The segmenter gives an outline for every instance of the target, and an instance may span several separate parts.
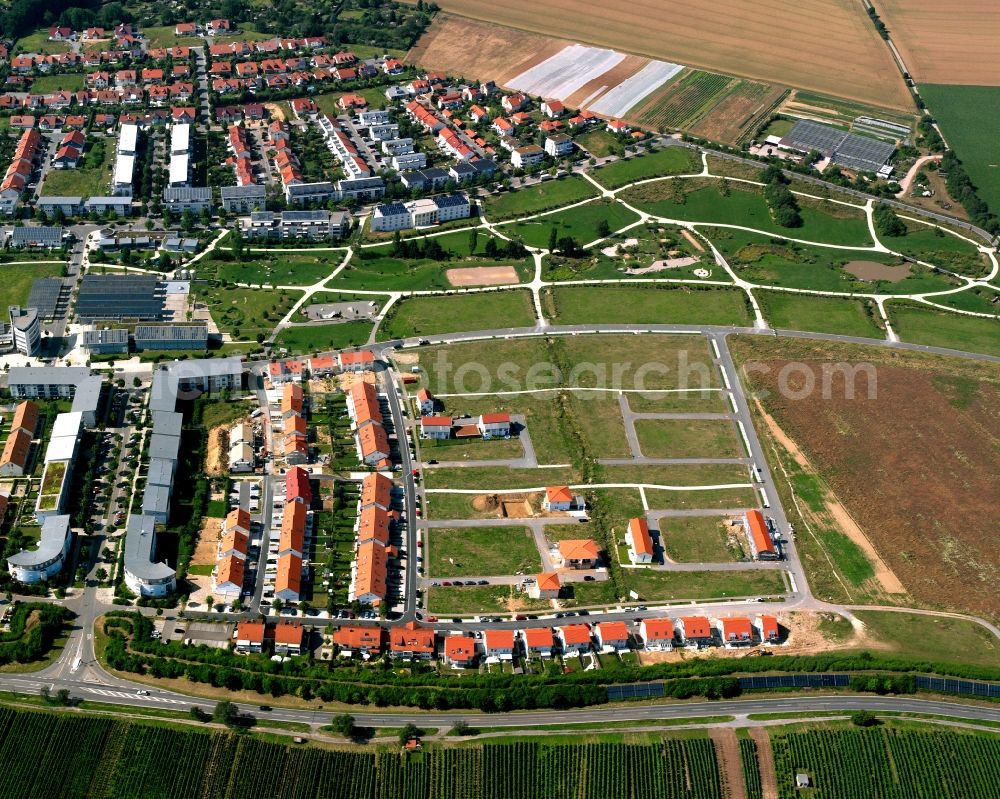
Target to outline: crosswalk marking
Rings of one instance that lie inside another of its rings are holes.
[[[108,697],[127,698],[136,698],[139,696],[135,692],[119,691],[87,687],[82,690],[95,694]],[[154,695],[140,697],[143,699],[175,704],[186,704],[185,700],[179,700],[167,697],[163,697]]]

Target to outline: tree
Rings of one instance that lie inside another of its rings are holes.
[[[417,726],[412,723],[409,723],[400,730],[399,737],[399,741],[401,746],[406,744],[411,739],[419,737],[421,731]]]
[[[460,719],[452,726],[452,734],[456,736],[467,736],[476,734],[476,730],[469,725],[466,721]]]
[[[478,241],[478,228],[472,228],[469,235],[469,249],[470,255],[475,253]]]
[[[206,722],[212,719],[212,715],[208,713],[199,706],[190,706],[189,711],[191,717],[200,722]]]
[[[354,717],[347,713],[334,716],[331,721],[330,727],[331,731],[335,732],[347,738],[353,738],[357,732]]]
[[[228,726],[234,726],[240,715],[238,709],[235,704],[228,700],[222,700],[217,703],[213,712],[212,717],[215,722],[224,724]]]
[[[603,238],[607,237],[610,233],[610,226],[607,220],[603,218],[598,221],[597,227],[597,232],[599,237]]]
[[[898,216],[892,208],[884,203],[879,203],[875,205],[873,215],[875,227],[879,235],[890,237],[896,237],[905,236],[907,232],[907,226]]]
[[[106,581],[108,577],[108,573],[103,567],[96,569],[95,576],[98,580],[102,582]]]
[[[871,711],[863,710],[858,710],[851,714],[851,721],[853,725],[861,727],[868,727],[875,726],[879,724],[878,718]]]
[[[548,248],[547,248],[550,252],[554,252],[557,247],[558,233],[557,229],[553,225],[550,229],[548,240]]]

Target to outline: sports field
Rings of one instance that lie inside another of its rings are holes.
[[[1000,138],[1000,86],[946,85],[921,85],[921,93],[932,113],[939,123],[946,139],[957,155],[982,198],[995,213],[1000,208],[1000,156],[997,149],[997,142]],[[993,58],[993,67],[1000,70],[996,63],[999,59]]]
[[[1000,38],[1000,12],[994,0],[950,0],[946,4],[936,0],[880,0],[876,5],[878,13],[891,32],[892,38],[913,78],[918,82],[982,85],[1000,85],[1000,61],[997,57],[997,42]]]
[[[441,9],[478,20],[588,44],[781,84],[788,84],[893,108],[908,108],[910,98],[887,49],[860,4],[849,0],[809,0],[805,3],[782,0],[765,7],[741,2],[668,4],[662,0],[646,0],[629,4],[595,4],[581,0],[562,0],[541,4],[527,0],[510,0],[502,5],[486,0],[440,0]],[[511,54],[496,48],[495,73],[516,74],[554,54],[551,49],[513,70]],[[455,26],[457,38],[437,43],[441,53],[449,46],[465,62],[475,39],[461,37],[461,27]],[[473,73],[453,70],[450,63],[437,63],[439,69],[471,77]],[[476,58],[481,67],[488,67],[490,59]],[[428,35],[435,34],[436,20]]]

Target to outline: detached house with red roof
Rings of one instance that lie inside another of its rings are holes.
[[[433,629],[420,627],[413,620],[404,625],[396,626],[390,629],[390,651],[393,656],[412,659],[430,659],[435,653],[435,634]]]
[[[668,617],[663,619],[643,619],[639,625],[639,638],[642,642],[645,649],[655,651],[667,651],[672,650],[675,633],[674,621]]]
[[[718,620],[717,628],[720,632],[720,636],[724,646],[731,647],[753,645],[753,627],[749,618],[741,617],[725,617]]]
[[[568,539],[558,542],[558,559],[564,568],[575,569],[592,569],[596,567],[600,557],[600,551],[595,541],[591,539]]]
[[[758,615],[755,620],[755,626],[762,643],[777,643],[780,639],[780,630],[777,618],[771,615]]]
[[[543,510],[550,512],[567,512],[585,509],[585,501],[582,496],[574,495],[568,486],[550,486],[545,488],[545,496],[542,503]]]
[[[420,438],[441,440],[450,439],[453,425],[453,419],[449,416],[422,416],[420,420]]]
[[[590,650],[592,641],[589,627],[584,624],[572,624],[559,627],[555,630],[560,643],[563,655],[579,654]]]
[[[675,627],[678,637],[684,645],[698,647],[712,645],[714,641],[713,629],[708,618],[699,616],[683,617],[677,619]]]
[[[528,99],[526,95],[517,92],[505,96],[501,101],[501,105],[507,113],[514,113],[523,109],[528,103]]]
[[[625,538],[628,548],[629,559],[635,564],[647,564],[653,561],[653,545],[646,518],[632,518],[629,522]]]
[[[541,108],[542,112],[549,118],[555,118],[560,116],[565,113],[565,106],[561,101],[555,100],[546,100],[542,103]]]
[[[499,660],[512,661],[516,648],[515,633],[513,630],[497,630],[491,629],[484,632],[484,643],[485,653],[488,658],[495,658]]]
[[[524,643],[525,651],[528,656],[535,655],[546,657],[551,656],[555,643],[555,637],[551,628],[543,627],[545,628],[529,628],[523,631],[522,635]]]
[[[629,648],[629,634],[628,629],[625,623],[620,621],[613,621],[611,622],[601,622],[595,626],[594,633],[598,646],[602,649],[612,649],[616,651]]]
[[[509,437],[511,430],[511,419],[509,413],[493,413],[481,415],[477,426],[483,438],[488,439],[500,437]]]
[[[534,581],[528,583],[527,592],[530,598],[537,599],[558,599],[561,591],[561,580],[557,572],[544,572],[535,576]]]
[[[474,637],[463,635],[449,635],[444,640],[443,652],[445,662],[455,668],[465,668],[473,665],[476,657],[476,641]]]

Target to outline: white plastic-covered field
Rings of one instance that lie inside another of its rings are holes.
[[[585,85],[615,67],[625,59],[625,55],[611,50],[573,44],[564,48],[555,55],[519,74],[507,83],[508,87],[532,95],[561,100],[566,98]]]
[[[566,101],[576,94],[573,105],[609,117],[620,117],[683,70],[682,65],[625,55],[616,51],[577,44],[571,44],[505,82],[508,88],[548,99]]]
[[[607,91],[589,104],[588,109],[595,113],[611,117],[621,117],[631,108],[680,72],[685,67],[675,64],[653,60],[638,72]]]

